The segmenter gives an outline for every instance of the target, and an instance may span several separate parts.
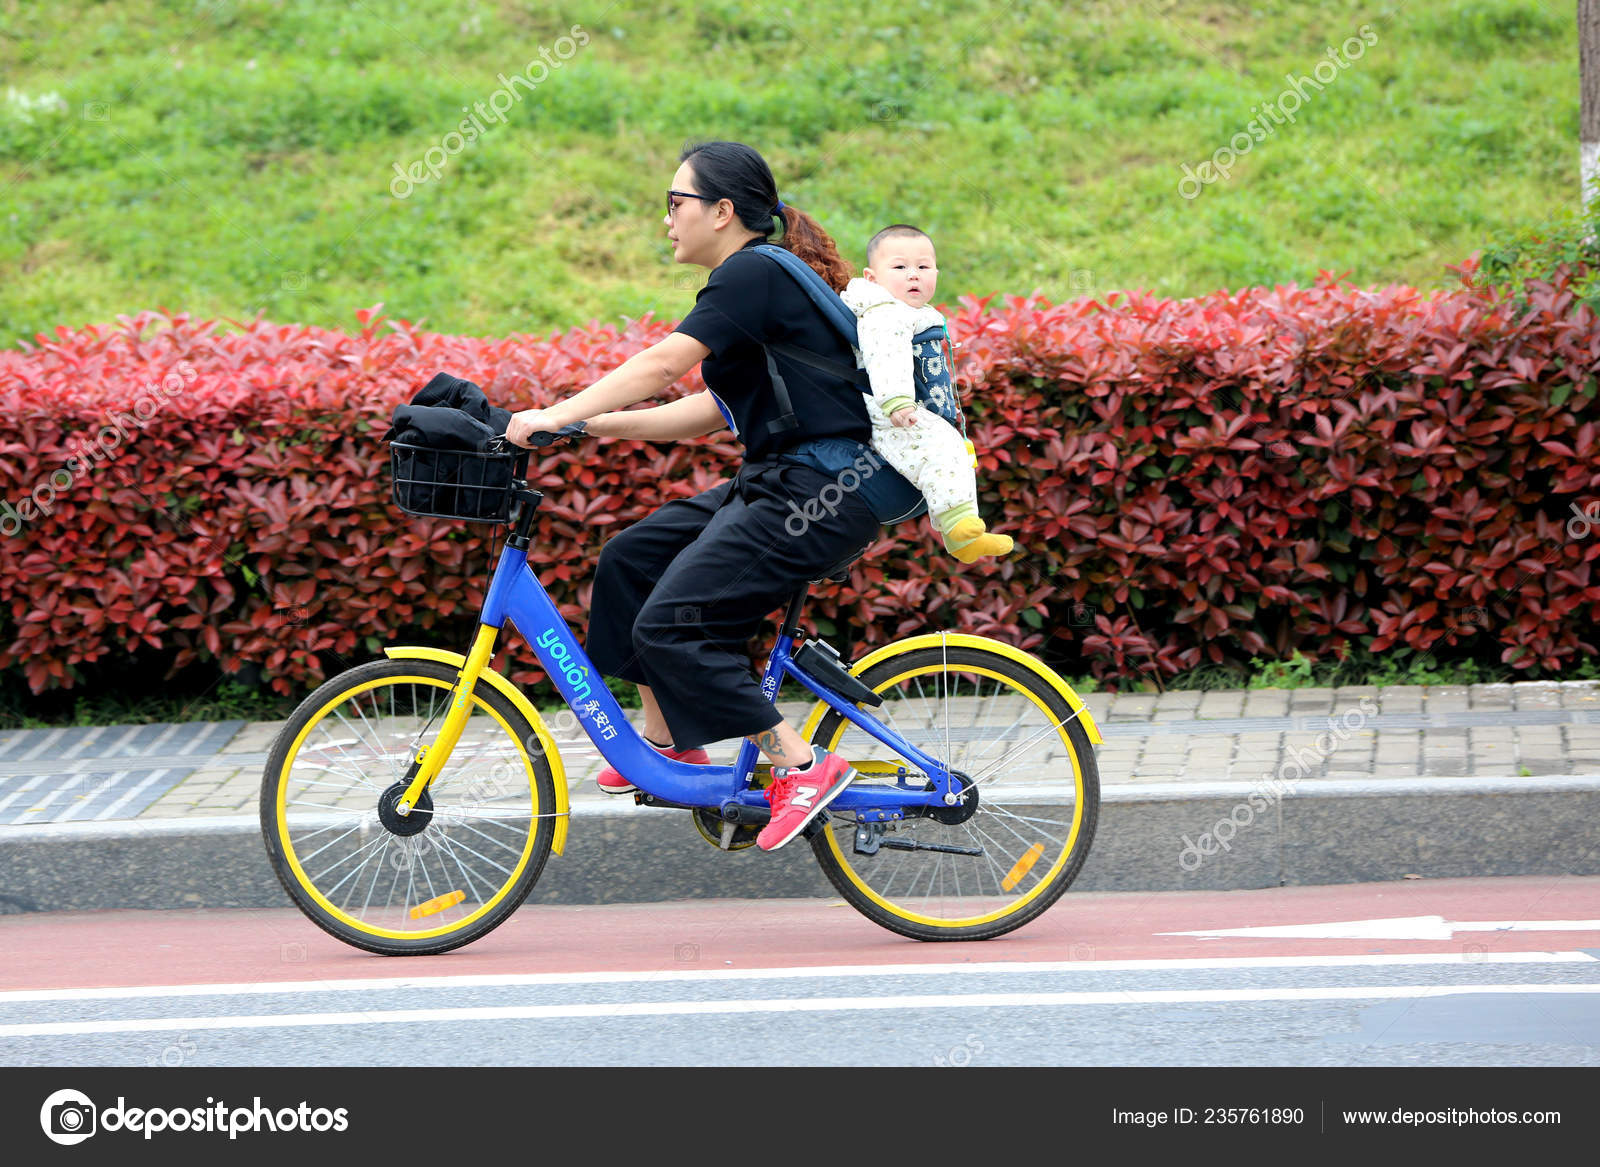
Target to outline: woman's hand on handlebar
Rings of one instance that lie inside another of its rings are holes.
[[[507,424],[506,439],[517,446],[531,448],[534,444],[531,439],[531,435],[538,432],[546,432],[553,433],[559,431],[564,423],[551,416],[552,411],[545,409],[530,409],[513,414]]]

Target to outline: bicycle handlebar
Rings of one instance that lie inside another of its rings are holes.
[[[591,436],[586,433],[586,420],[562,427],[559,431],[533,431],[529,436],[532,446],[541,448],[550,446],[560,439],[564,438],[574,442],[579,436]],[[529,449],[510,442],[506,434],[496,435],[494,440],[501,443],[503,447],[515,450]]]

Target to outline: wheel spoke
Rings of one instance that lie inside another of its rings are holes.
[[[340,842],[351,834],[361,829],[358,823],[346,830],[336,838],[305,857],[302,861],[302,867],[324,851]]]
[[[477,691],[460,740],[430,788],[431,813],[419,824],[423,833],[396,835],[402,821],[378,809],[378,795],[404,778],[419,746],[436,743],[439,717],[448,709],[452,685],[434,673],[445,665],[393,660],[353,668],[344,695],[303,703],[284,730],[300,748],[265,776],[263,826],[280,844],[269,853],[303,911],[353,944],[387,952],[446,951],[493,927],[509,913],[489,906],[504,903],[518,881],[534,879],[553,838],[556,812],[536,813],[552,800],[549,761],[529,754],[520,738],[522,719],[507,699],[485,687]],[[478,797],[478,778],[492,772],[495,790]],[[411,919],[409,912],[426,903],[428,913]]]
[[[322,788],[343,791],[351,791],[350,783],[338,784],[321,782],[314,780],[299,779],[296,784],[299,791],[303,792],[312,788]]]
[[[1000,731],[995,737],[995,745],[976,758],[971,759],[970,764],[975,766],[981,763],[992,753],[995,748],[1003,748],[1009,739],[1011,732],[1021,725],[1028,711],[1024,708],[1005,730]]]
[[[984,781],[986,777],[1022,750],[1026,749],[1046,735],[1060,730],[1063,725],[1077,717],[1077,713],[1073,713],[1054,723],[1040,728],[985,769],[977,774],[972,775],[973,781],[977,783]]]
[[[342,864],[350,861],[370,849],[376,848],[386,843],[389,836],[385,835],[364,845],[351,855],[335,861],[333,865],[325,869],[321,875],[312,878],[313,884],[320,884],[321,879],[330,874]],[[324,895],[330,898],[334,892],[357,872],[353,872],[325,891]],[[361,866],[365,864],[364,860]]]
[[[988,862],[994,876],[998,891],[1004,876],[1004,871],[995,860],[994,855],[997,850],[1005,858],[1010,859],[1009,855],[1000,847],[996,846],[986,833],[970,819],[966,825],[978,836],[984,853],[984,857]]]
[[[396,769],[393,757],[385,752],[381,736],[373,726],[368,721],[362,707],[362,703],[359,697],[351,702],[353,709],[364,725],[372,735],[375,751],[378,756],[383,758],[389,763],[392,780],[399,780],[400,772]],[[341,715],[341,721],[347,720]],[[371,697],[370,691],[367,697]]]
[[[325,804],[308,800],[291,798],[285,800],[285,805],[309,806],[349,814],[363,814],[367,812],[362,808],[341,807],[333,804]]]
[[[993,825],[999,828],[1003,828],[1008,831],[1023,843],[1025,849],[1033,845],[1032,841],[1024,837],[1013,827],[1008,823],[997,820]]]
[[[349,754],[344,748],[344,743],[336,739],[330,739],[327,745],[339,751],[340,755],[346,759],[352,767],[351,775],[356,778],[364,785],[374,790],[378,789],[377,785],[367,778],[365,769],[354,759]],[[326,730],[321,731],[326,735]]]
[[[489,843],[507,850],[514,855],[520,855],[522,847],[512,845],[478,830],[469,823],[462,822],[454,825],[461,826],[484,839]]]
[[[456,845],[469,854],[475,857],[509,877],[511,875],[511,871],[478,852],[461,840],[456,840]]]
[[[372,896],[380,879],[383,869],[381,859],[378,865],[374,870],[372,882],[369,886],[366,899],[363,905],[363,917],[370,908]],[[384,850],[387,850],[388,839],[386,837]],[[348,911],[348,899],[343,906]]]
[[[951,699],[951,676],[949,671],[947,634],[941,630],[941,648],[943,656],[943,666],[944,670],[941,676],[944,687],[944,750],[942,756],[944,762],[948,767],[950,758],[950,727],[949,723]]]
[[[967,819],[951,825],[938,820],[939,808],[914,813],[881,838],[878,851],[870,855],[855,852],[853,829],[843,822],[819,844],[818,854],[849,902],[885,926],[922,938],[997,935],[1029,920],[1062,893],[1082,866],[1097,818],[1098,775],[1083,733],[1069,725],[1077,716],[1040,672],[1020,669],[1005,654],[940,637],[939,642],[887,656],[859,676],[885,699],[881,708],[865,711],[914,747],[973,784],[977,803]],[[841,749],[853,760],[878,760],[886,751],[872,749],[873,737],[834,714],[824,715],[814,741],[827,749]]]
[[[983,807],[985,811],[1005,816],[1015,820],[1033,823],[1039,823],[1062,827],[1071,827],[1070,823],[1031,816],[1020,815],[995,804],[991,801],[985,803]]]
[[[439,840],[443,848],[447,850],[461,872],[465,885],[465,889],[469,894],[473,902],[480,903],[486,902],[488,897],[483,896],[478,892],[476,884],[471,875],[463,864],[455,848],[446,835],[441,833]]]

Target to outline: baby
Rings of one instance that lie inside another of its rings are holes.
[[[912,337],[921,330],[944,325],[943,315],[929,305],[937,284],[936,256],[931,238],[915,227],[899,224],[881,230],[869,241],[863,278],[853,278],[840,296],[857,316],[859,349],[870,378],[872,392],[865,402],[872,428],[872,446],[924,495],[931,520],[941,535],[947,550],[963,563],[1009,553],[1014,545],[1010,536],[989,533],[977,512],[975,478],[966,440],[948,421],[915,402]]]

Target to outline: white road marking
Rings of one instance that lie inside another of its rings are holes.
[[[1391,918],[1324,923],[1162,933],[1158,935],[1207,938],[1236,937],[1288,938],[1449,940],[1457,932],[1517,932],[1600,931],[1600,920],[1544,920],[1455,922],[1436,915],[1402,918]]]
[[[1524,951],[1497,953],[1441,953],[1153,959],[1113,961],[989,962],[853,966],[799,966],[741,969],[611,971],[344,979],[327,980],[22,990],[0,992],[0,1006],[24,1002],[253,995],[594,984],[621,984],[906,976],[954,976],[1065,973],[1302,968],[1334,968],[1506,964],[1600,964],[1600,959],[1583,952]]]
[[[1245,1004],[1280,1001],[1376,1000],[1469,995],[1600,994],[1600,983],[1588,984],[1511,984],[1456,986],[1349,986],[1310,988],[1273,988],[918,995],[707,1001],[638,1002],[400,1010],[356,1012],[86,1021],[0,1025],[0,1040],[10,1038],[150,1032],[296,1028],[357,1025],[454,1024],[474,1021],[551,1020],[733,1014],[874,1011],[896,1009],[1013,1008],[1221,1003]]]

